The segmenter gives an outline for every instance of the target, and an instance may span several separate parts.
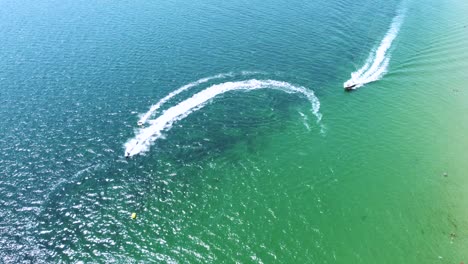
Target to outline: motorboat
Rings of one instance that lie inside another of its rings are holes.
[[[349,85],[345,85],[344,88],[346,91],[350,91],[354,89],[357,85],[358,84],[347,84]]]
[[[127,159],[131,157],[132,156],[131,154],[133,151],[134,148],[136,148],[134,147],[138,145],[140,141],[138,140],[137,140],[134,146],[129,149],[128,148],[125,152],[125,158]]]

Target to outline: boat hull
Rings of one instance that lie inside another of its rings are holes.
[[[343,88],[347,91],[349,91],[354,90],[354,89],[356,86],[356,84],[354,84],[352,85],[346,86]]]

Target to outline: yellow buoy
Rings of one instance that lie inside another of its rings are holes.
[[[132,213],[131,216],[132,219],[136,219],[137,216],[136,213]]]

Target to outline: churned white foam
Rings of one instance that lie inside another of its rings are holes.
[[[355,85],[354,89],[359,87],[367,83],[372,82],[378,80],[383,77],[387,70],[390,60],[390,53],[388,52],[393,42],[397,36],[404,19],[404,14],[405,12],[403,8],[399,13],[393,20],[390,29],[382,40],[379,46],[376,50],[372,50],[369,55],[364,65],[358,70],[352,73],[351,74],[351,78],[344,83],[344,87]]]
[[[192,82],[181,87],[175,90],[167,95],[154,105],[139,119],[138,124],[143,124],[164,104],[172,98],[186,90],[199,85],[210,81],[215,79],[219,79],[229,77],[233,75],[233,73],[227,73],[223,74],[220,74],[200,79],[194,82]]]
[[[234,72],[225,73],[219,74],[212,76],[203,78],[185,85],[175,90],[167,95],[154,105],[139,119],[138,124],[142,125],[146,123],[151,116],[155,114],[158,109],[162,107],[162,105],[174,97],[183,92],[204,83],[214,80],[218,79],[222,79],[235,76]],[[258,74],[264,74],[263,72],[253,71],[242,71],[240,74],[243,76]]]
[[[295,86],[286,82],[271,80],[261,80],[251,79],[251,80],[232,82],[227,82],[211,86],[197,93],[191,97],[170,108],[165,111],[157,118],[151,121],[149,127],[143,128],[138,130],[135,137],[129,140],[125,145],[125,156],[132,156],[149,150],[151,143],[161,137],[164,130],[169,130],[174,122],[178,121],[183,119],[195,111],[200,109],[205,106],[207,102],[216,96],[231,91],[240,90],[275,89],[290,93],[299,93],[303,95],[310,101],[312,108],[312,112],[316,117],[319,125],[322,117],[319,111],[320,107],[320,102],[313,92],[304,87],[299,86]]]

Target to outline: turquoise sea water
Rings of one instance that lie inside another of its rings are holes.
[[[0,260],[5,263],[78,262],[242,263],[468,263],[468,215],[467,206],[468,114],[468,34],[467,3],[455,0],[427,1],[255,1],[53,1],[31,2],[1,0],[0,6]],[[273,80],[284,83],[284,87],[269,85],[264,89],[228,91],[210,99],[202,108],[183,116],[161,131],[163,135],[127,160],[123,155],[130,141],[142,133],[136,124],[140,117],[165,96],[194,81],[224,73],[228,75],[197,84],[168,100],[149,120],[161,117],[185,100],[214,87],[227,88],[232,83],[255,80]],[[384,57],[390,59],[385,76],[350,93],[343,92],[343,84],[380,47],[396,17],[404,12],[404,18]],[[317,103],[303,93],[284,91],[285,87],[301,87],[320,102],[319,113],[312,112]],[[137,213],[137,220],[130,219],[132,211]]]

